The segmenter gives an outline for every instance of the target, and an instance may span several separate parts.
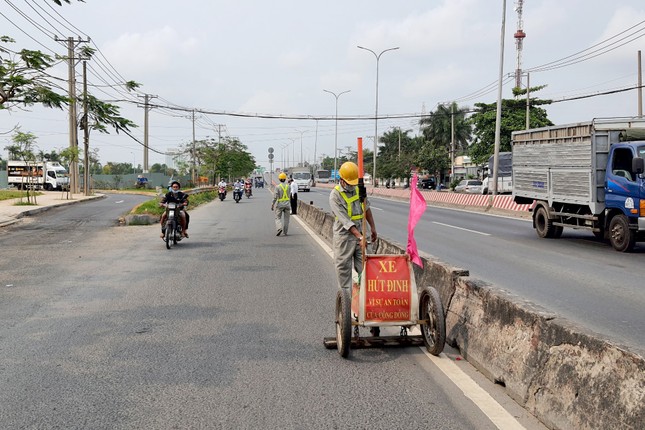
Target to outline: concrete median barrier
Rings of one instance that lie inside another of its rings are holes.
[[[472,364],[492,381],[504,386],[511,397],[551,429],[645,429],[645,358],[555,314],[485,282],[470,277],[467,270],[450,266],[422,253],[424,265],[422,269],[415,266],[415,278],[420,288],[430,285],[439,291],[446,314],[447,342],[454,347]],[[298,215],[326,241],[331,243],[333,216],[305,203],[299,202]],[[380,237],[375,248],[375,253],[403,253],[405,247]]]

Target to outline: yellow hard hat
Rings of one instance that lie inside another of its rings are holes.
[[[281,173],[280,173],[278,177],[279,179],[279,180],[283,181],[287,179],[287,175],[283,172]]]
[[[355,163],[351,162],[345,162],[340,166],[339,172],[340,178],[350,185],[358,185],[358,167]]]

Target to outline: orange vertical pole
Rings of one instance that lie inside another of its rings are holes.
[[[357,153],[359,173],[359,178],[363,178],[364,174],[363,163],[363,146],[362,137],[358,137],[357,140],[358,149]]]
[[[363,146],[362,137],[357,137],[357,151],[359,180],[358,184],[359,188],[364,188],[364,184],[363,153]],[[366,240],[365,236],[366,232],[366,220],[364,219],[362,223],[361,234],[363,238],[361,242],[361,251],[363,256],[367,255],[366,254]],[[361,199],[362,212],[365,213],[365,202]],[[362,273],[365,273],[366,258],[363,258],[363,269]]]

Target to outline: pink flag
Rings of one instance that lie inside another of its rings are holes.
[[[416,242],[414,236],[414,228],[426,209],[427,204],[422,194],[417,188],[417,176],[416,172],[413,176],[410,186],[411,191],[410,202],[410,207],[408,225],[408,235],[407,248],[406,252],[410,255],[412,262],[423,268],[422,261],[418,253]]]

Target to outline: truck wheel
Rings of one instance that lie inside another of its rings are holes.
[[[534,219],[535,229],[538,236],[542,238],[555,238],[555,226],[553,226],[553,222],[548,218],[548,214],[546,209],[541,205],[536,211],[534,215]]]
[[[609,230],[609,239],[611,244],[614,249],[620,252],[629,252],[633,250],[636,240],[636,232],[630,229],[628,219],[623,215],[618,215],[613,217],[610,223]]]
[[[51,191],[53,189],[51,184],[47,183],[44,185],[44,189],[47,191]]]

